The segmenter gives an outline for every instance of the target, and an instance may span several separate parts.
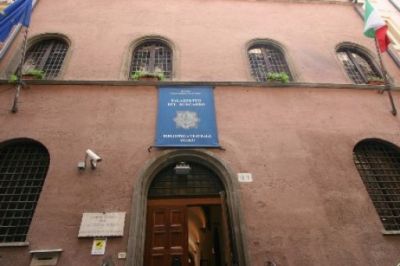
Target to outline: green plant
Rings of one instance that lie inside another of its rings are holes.
[[[9,77],[8,82],[11,83],[17,83],[18,80],[18,76],[14,74],[11,74]]]
[[[156,78],[161,81],[165,79],[165,76],[163,72],[157,72],[153,73],[145,71],[141,71],[139,70],[140,71],[135,71],[131,73],[131,79],[134,80],[138,80],[143,77],[154,78]]]
[[[266,74],[267,81],[277,81],[283,83],[288,83],[289,81],[289,75],[287,73],[283,72],[270,72]]]
[[[44,77],[44,72],[43,70],[35,69],[30,69],[25,72],[23,72],[23,75],[28,76],[32,76],[36,78],[37,79],[43,79]]]
[[[377,76],[368,76],[368,81],[379,81],[383,82],[385,80],[381,77]]]

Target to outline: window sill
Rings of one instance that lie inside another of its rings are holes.
[[[24,247],[29,246],[29,242],[25,241],[26,242],[14,242],[4,243],[0,243],[0,247]]]
[[[382,234],[385,235],[400,235],[400,230],[392,230],[390,231],[386,230],[382,230]]]

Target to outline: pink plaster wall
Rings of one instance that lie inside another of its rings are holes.
[[[47,33],[60,33],[65,35],[71,40],[71,48],[63,72],[62,79],[95,80],[127,80],[130,59],[131,44],[142,37],[154,35],[165,37],[173,43],[175,55],[173,80],[194,81],[252,81],[246,51],[248,42],[255,39],[269,38],[280,42],[286,50],[288,58],[297,81],[308,82],[351,83],[336,57],[335,49],[338,44],[345,41],[357,43],[374,52],[374,42],[362,35],[363,22],[353,9],[352,4],[305,3],[258,1],[242,1],[154,0],[150,1],[140,0],[99,1],[95,0],[78,1],[74,0],[55,1],[49,0],[40,0],[34,12],[29,37]],[[385,61],[393,77],[399,79],[399,70],[385,54]]]
[[[306,266],[313,265],[369,265],[392,266],[400,262],[398,251],[400,240],[397,236],[388,237],[381,234],[382,226],[353,163],[352,151],[356,143],[365,138],[381,138],[400,146],[399,118],[391,116],[387,95],[381,95],[372,90],[282,88],[232,87],[215,88],[215,100],[220,143],[227,151],[213,150],[234,172],[251,172],[255,182],[240,185],[241,205],[246,235],[245,247],[250,255],[251,265],[261,265],[269,259],[280,265]],[[102,257],[90,256],[91,240],[77,239],[82,212],[115,211],[127,211],[127,217],[124,238],[108,239],[107,254],[113,256],[116,265],[124,265],[124,261],[115,259],[119,251],[126,251],[133,188],[144,163],[161,153],[155,149],[148,153],[147,148],[154,143],[157,96],[157,90],[152,87],[106,86],[67,86],[33,85],[22,91],[20,109],[16,115],[8,111],[14,92],[9,85],[1,85],[0,90],[0,142],[19,137],[28,137],[41,142],[48,148],[51,158],[49,172],[29,232],[30,249],[63,248],[63,252],[58,265],[99,265]],[[24,266],[29,258],[26,248],[0,249],[0,265]],[[76,167],[88,147],[102,155],[103,160],[95,171],[87,170],[80,173]],[[400,95],[395,93],[396,104],[400,101]]]

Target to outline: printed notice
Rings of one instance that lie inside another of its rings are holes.
[[[103,255],[105,254],[106,242],[107,239],[105,238],[97,238],[93,240],[92,251],[91,250],[91,255]]]
[[[80,227],[78,237],[110,237],[123,236],[125,218],[126,212],[110,212],[108,213],[83,213]]]

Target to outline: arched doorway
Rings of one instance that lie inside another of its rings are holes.
[[[172,163],[159,172],[151,183],[148,194],[145,250],[144,255],[144,265],[153,266],[186,266],[190,265],[199,266],[214,266],[231,265],[233,257],[231,243],[230,227],[227,217],[226,208],[221,207],[225,204],[224,195],[224,187],[216,174],[205,166],[193,161],[186,160]]]
[[[237,183],[235,176],[222,161],[217,158],[210,152],[197,150],[176,150],[163,152],[160,156],[148,162],[141,173],[134,189],[133,202],[133,210],[131,216],[128,247],[127,265],[138,266],[161,265],[246,265],[247,257],[243,247],[243,235],[238,194]],[[204,251],[208,244],[212,245],[207,256],[202,256],[195,253],[201,251],[203,255],[208,253]],[[174,239],[174,243],[165,244],[165,238]],[[190,174],[185,173],[185,165],[190,166]],[[216,224],[207,227],[207,222]],[[225,198],[221,198],[221,194],[226,194]],[[148,261],[153,256],[153,262]]]

